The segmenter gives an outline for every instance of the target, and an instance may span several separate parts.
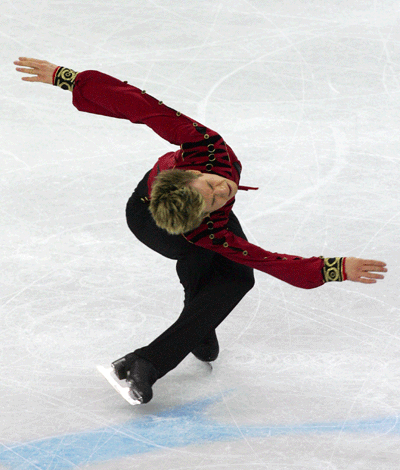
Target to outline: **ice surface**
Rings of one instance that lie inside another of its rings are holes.
[[[1,39],[1,203],[0,338],[1,374],[0,469],[160,469],[393,470],[399,468],[400,352],[399,290],[400,226],[400,77],[399,2],[388,0],[235,1],[212,0],[41,1],[14,0],[2,2],[0,21]],[[249,239],[269,250],[305,256],[357,256],[387,261],[389,270],[385,280],[370,287],[349,282],[327,285],[310,292],[297,289],[259,272],[256,286],[219,328],[221,354],[212,371],[191,356],[154,386],[154,399],[147,405],[133,408],[122,400],[97,372],[95,364],[105,364],[150,341],[176,319],[184,301],[173,263],[142,246],[129,232],[124,219],[125,202],[146,170],[171,146],[143,126],[81,113],[71,106],[71,94],[47,85],[23,83],[11,63],[21,55],[40,58],[79,70],[98,69],[143,88],[166,103],[219,131],[234,149],[244,165],[241,183],[261,187],[257,192],[240,193],[235,206]]]

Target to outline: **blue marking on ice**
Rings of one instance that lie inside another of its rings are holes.
[[[71,469],[78,466],[151,452],[161,449],[180,448],[194,444],[229,441],[252,438],[263,438],[279,436],[332,433],[339,432],[387,434],[400,434],[400,424],[397,417],[390,418],[329,423],[317,423],[276,426],[251,426],[247,425],[237,426],[216,422],[204,413],[206,408],[222,400],[221,396],[198,401],[154,415],[132,420],[120,425],[84,432],[64,435],[7,446],[2,445],[0,449],[0,462],[13,470]]]

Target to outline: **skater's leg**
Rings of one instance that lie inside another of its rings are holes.
[[[197,292],[199,287],[208,279],[210,269],[213,269],[212,262],[213,252],[204,249],[200,260],[195,258],[191,264],[190,262],[193,257],[187,256],[183,262],[178,261],[177,266],[177,271],[180,279],[185,291],[185,306],[188,305]],[[192,351],[196,358],[202,361],[210,362],[216,360],[219,354],[219,345],[215,329],[212,329]],[[232,232],[245,239],[245,235],[236,216],[232,213],[229,223],[229,227]],[[185,314],[187,310],[184,310],[181,316]]]
[[[199,291],[208,283],[214,268],[213,258],[215,257],[215,253],[192,245],[192,249],[188,253],[183,260],[178,260],[176,268],[180,280],[184,288],[184,306],[188,307]],[[216,360],[219,354],[219,345],[215,329],[213,329],[206,334],[199,344],[194,347],[191,352],[200,360],[210,362]],[[179,318],[183,319],[191,309],[184,308]]]
[[[135,351],[137,355],[151,362],[157,368],[160,378],[174,368],[213,330],[222,322],[249,290],[253,287],[254,281],[252,270],[246,267],[223,259],[220,264],[231,264],[229,273],[217,268],[209,278],[209,282],[200,289],[194,299],[184,309],[178,320],[148,346]]]
[[[219,255],[216,255],[213,265],[217,265],[207,283],[201,286],[191,302],[185,306],[181,315],[176,322],[148,346],[140,349],[115,362],[116,375],[121,379],[126,379],[130,384],[134,396],[144,403],[148,402],[152,397],[152,386],[158,378],[162,377],[176,366],[198,345],[220,324],[249,290],[253,287],[254,279],[252,269],[232,262]]]
[[[254,285],[253,270],[246,266],[233,262],[222,256],[194,246],[195,250],[191,250],[184,258],[179,260],[177,266],[178,273],[185,290],[185,306],[180,316],[176,322],[148,346],[135,351],[136,354],[152,362],[158,370],[160,378],[180,363],[184,358],[188,354],[210,335]],[[235,215],[231,213],[229,228],[232,232],[244,238],[244,234]]]

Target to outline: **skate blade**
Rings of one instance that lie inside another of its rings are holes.
[[[142,403],[141,401],[133,397],[130,389],[128,385],[125,381],[120,381],[115,374],[113,367],[105,367],[98,364],[97,369],[105,378],[116,391],[130,404],[134,406]]]

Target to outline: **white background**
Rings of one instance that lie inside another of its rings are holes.
[[[400,408],[399,350],[400,166],[399,149],[400,61],[399,2],[387,0],[271,0],[194,0],[60,1],[2,0],[0,7],[0,129],[1,181],[0,452],[0,468],[37,469],[83,468],[106,469],[168,469],[385,470],[398,468],[400,443],[397,419]],[[78,70],[97,69],[131,83],[221,133],[243,163],[242,184],[261,187],[257,192],[239,193],[235,207],[250,241],[268,250],[304,256],[354,256],[387,261],[389,270],[385,280],[370,287],[349,282],[329,284],[311,291],[297,289],[258,271],[256,286],[218,329],[222,352],[212,371],[191,357],[155,385],[153,402],[133,409],[113,391],[95,369],[151,341],[177,318],[184,300],[173,262],[151,252],[132,236],[124,220],[125,202],[143,175],[160,155],[173,148],[144,126],[78,112],[71,104],[71,94],[49,85],[24,83],[11,62],[23,55],[43,59]],[[121,433],[116,426],[141,425],[149,420],[162,426],[145,435],[124,430],[132,444],[145,439],[151,450],[118,455],[95,459],[96,438],[88,439],[89,456],[73,462],[81,447],[62,436],[77,436],[100,429]],[[176,422],[164,413],[211,396],[215,402],[186,421],[188,436],[204,418],[214,430],[229,424],[239,432],[236,437],[208,442],[206,433],[189,445],[170,444],[165,435],[173,436]],[[293,430],[275,436],[248,437],[244,429],[280,426]],[[26,456],[26,444],[40,448],[41,459]],[[59,456],[62,444],[69,448],[71,460]],[[383,419],[389,425],[364,424]]]

